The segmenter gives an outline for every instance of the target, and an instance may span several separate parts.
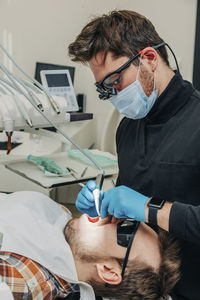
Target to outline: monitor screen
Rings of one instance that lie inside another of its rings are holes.
[[[50,87],[65,87],[69,86],[69,83],[68,78],[66,74],[62,74],[62,73],[60,74],[48,74],[44,75],[46,76],[47,83],[49,88]]]
[[[41,83],[40,71],[45,70],[67,70],[65,69],[69,70],[72,82],[72,85],[74,81],[75,69],[74,67],[61,65],[50,64],[48,63],[36,62],[35,77],[35,79]]]

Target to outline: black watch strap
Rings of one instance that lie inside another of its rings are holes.
[[[154,197],[152,197],[149,201],[147,205],[149,209],[148,222],[152,224],[157,225],[157,214],[159,209],[161,209],[165,202],[166,201],[160,198]]]
[[[149,207],[149,209],[148,220],[150,224],[157,225],[157,216],[158,208],[154,207]]]

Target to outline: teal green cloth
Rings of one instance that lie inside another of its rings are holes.
[[[44,174],[46,174],[48,172],[55,175],[60,176],[64,176],[70,173],[68,169],[64,170],[59,166],[57,165],[53,159],[49,158],[39,157],[31,155],[30,155],[26,158],[30,161],[36,164],[37,166],[42,168]]]
[[[117,162],[117,160],[114,160],[103,155],[94,154],[93,152],[87,149],[83,150],[96,161],[102,167],[107,167],[116,166]],[[76,159],[78,159],[85,163],[89,165],[93,165],[93,163],[82,153],[78,150],[68,150],[67,152],[70,157]]]

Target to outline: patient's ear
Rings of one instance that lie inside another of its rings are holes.
[[[98,263],[96,264],[97,272],[99,276],[104,282],[109,284],[114,285],[120,284],[121,280],[122,282],[121,272],[121,268],[117,261],[113,261],[111,262],[106,262]]]

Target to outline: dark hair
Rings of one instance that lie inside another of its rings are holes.
[[[136,259],[129,261],[125,274],[123,281],[119,285],[101,284],[96,281],[89,282],[93,287],[96,295],[111,298],[117,299],[136,300],[154,300],[167,299],[167,295],[171,292],[173,288],[179,279],[179,272],[180,260],[178,256],[179,250],[177,243],[167,232],[160,230],[158,235],[161,259],[161,263],[159,269],[155,270],[150,266],[143,262]],[[117,260],[122,267],[123,260],[118,258]]]
[[[82,30],[74,42],[69,45],[69,55],[71,56],[73,61],[78,61],[86,64],[91,58],[96,56],[100,52],[104,52],[104,61],[109,51],[113,53],[114,57],[126,56],[130,58],[146,47],[156,45],[162,43],[163,39],[159,36],[151,22],[145,17],[133,11],[125,10],[115,10],[106,15],[106,13],[100,17],[97,17],[90,21]],[[165,45],[157,50],[164,62],[169,66],[168,56]],[[138,61],[134,61],[135,64],[138,64]]]

